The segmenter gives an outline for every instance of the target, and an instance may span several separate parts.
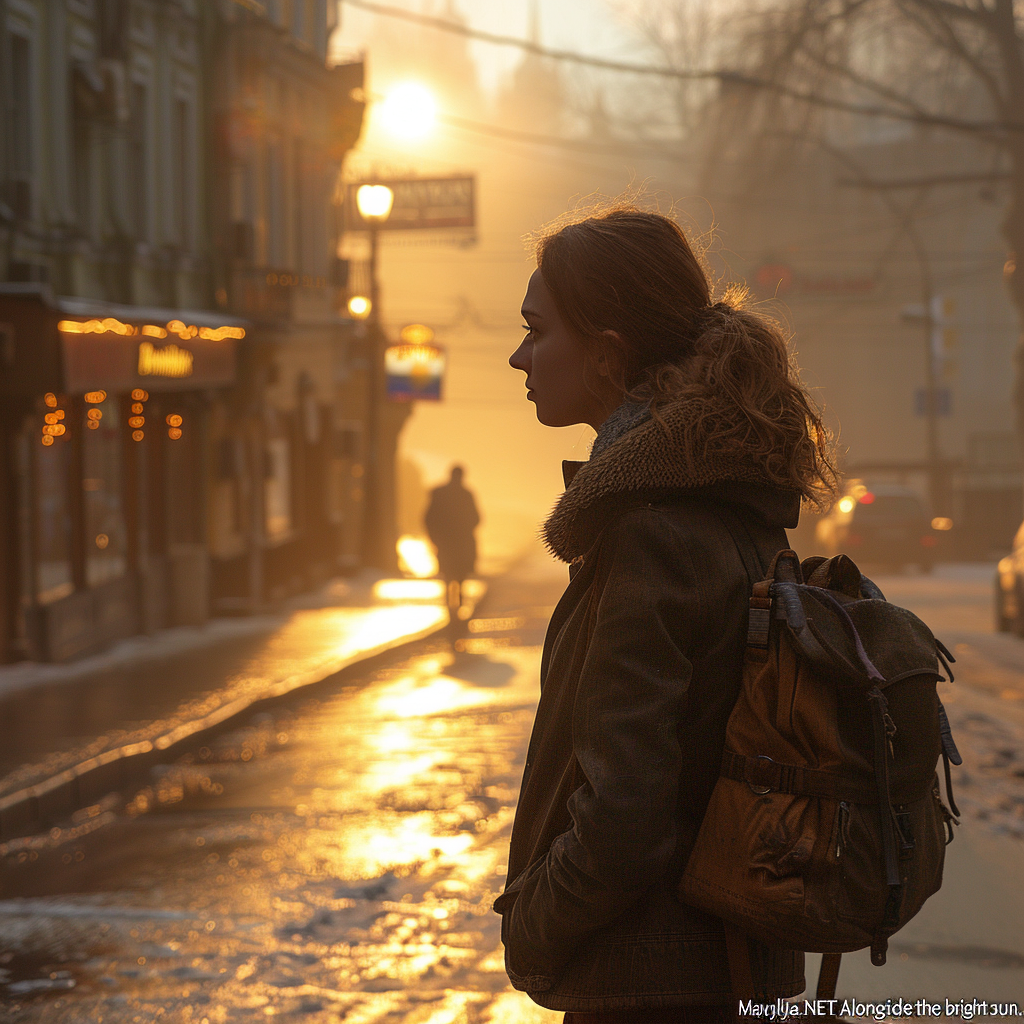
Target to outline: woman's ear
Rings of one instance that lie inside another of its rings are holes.
[[[626,343],[620,334],[613,330],[603,330],[600,335],[601,343],[596,359],[596,368],[599,375],[607,378],[619,387],[625,375],[626,359]]]

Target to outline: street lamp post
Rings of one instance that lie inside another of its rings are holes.
[[[367,550],[369,563],[380,569],[394,570],[398,564],[388,526],[390,518],[385,507],[381,456],[382,422],[381,409],[383,394],[383,331],[380,314],[378,266],[379,230],[390,214],[394,198],[393,189],[381,184],[363,184],[356,191],[356,203],[360,216],[368,227],[370,238],[369,285],[369,308],[366,319],[369,354],[368,409],[368,430],[365,484],[363,544]]]
[[[380,228],[387,220],[391,212],[394,199],[394,192],[389,186],[381,184],[362,184],[356,191],[357,208],[363,221],[367,224],[370,234],[370,322],[379,323],[378,299],[379,285],[377,272],[378,258],[378,233]]]

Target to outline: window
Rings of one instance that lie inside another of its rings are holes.
[[[255,239],[252,164],[247,161],[234,164],[231,169],[230,179],[231,232],[228,242],[230,257],[250,265],[255,259]]]
[[[32,212],[32,193],[31,189],[33,162],[32,157],[33,135],[32,129],[33,115],[33,91],[31,77],[31,45],[29,39],[17,34],[8,36],[10,53],[8,93],[10,105],[7,118],[10,161],[8,203],[17,219],[30,219]]]
[[[70,450],[69,435],[54,437],[52,445],[32,444],[36,460],[35,470],[37,549],[38,558],[36,585],[36,595],[39,603],[45,604],[69,595],[73,591],[72,546],[72,525],[69,495]]]
[[[269,265],[282,268],[285,264],[285,203],[282,147],[279,142],[271,142],[267,150],[266,197],[267,203],[268,247],[267,257]]]
[[[279,26],[287,30],[292,23],[293,17],[293,5],[296,0],[274,0],[274,15]]]
[[[228,435],[220,438],[217,448],[217,474],[212,486],[211,503],[212,507],[211,526],[211,553],[218,557],[227,558],[241,553],[245,547],[242,516],[242,477],[244,473],[244,443],[242,438]]]
[[[290,456],[288,439],[284,437],[277,437],[267,440],[264,488],[265,526],[267,537],[272,540],[287,537],[292,525],[290,484]]]
[[[165,435],[164,448],[165,536],[169,548],[173,549],[175,545],[190,545],[204,542],[207,528],[202,498],[204,483],[205,461],[202,448],[203,420],[201,409],[196,404],[193,396],[165,396],[160,405],[161,428],[165,430],[171,426],[167,417],[180,417],[180,434],[172,436],[169,429]]]
[[[306,262],[304,249],[305,241],[304,223],[305,201],[304,195],[306,180],[303,163],[304,154],[301,140],[296,139],[293,144],[293,172],[292,176],[293,192],[292,210],[293,216],[293,269],[300,275],[306,267]]]
[[[190,248],[192,241],[191,213],[195,189],[192,171],[191,105],[188,100],[179,98],[174,101],[172,119],[173,152],[172,157],[174,220],[173,226],[177,241],[183,249]]]
[[[318,26],[318,9],[319,5],[318,0],[303,0],[304,6],[304,23],[302,27],[303,30],[301,36],[310,46],[315,46],[319,35]]]
[[[95,586],[124,575],[126,568],[126,533],[122,492],[122,463],[123,439],[119,430],[118,406],[116,400],[109,398],[99,404],[87,404],[83,430],[83,473],[86,567],[86,581],[89,586]]]
[[[91,129],[89,112],[94,98],[94,91],[81,66],[76,66],[71,70],[70,79],[71,105],[73,113],[72,120],[72,165],[71,172],[79,230],[83,236],[89,238],[95,235],[95,224],[94,207],[98,190],[93,188],[93,134]]]
[[[336,524],[353,518],[353,503],[358,501],[362,495],[360,480],[363,470],[360,460],[362,441],[360,423],[337,425],[332,432],[327,492],[328,518]]]
[[[132,224],[137,241],[146,241],[150,239],[149,209],[150,205],[149,174],[149,126],[148,107],[149,91],[145,84],[136,83],[132,86],[131,109],[132,122],[131,135],[131,186]]]

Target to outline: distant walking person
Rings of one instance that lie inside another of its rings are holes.
[[[476,544],[474,531],[479,522],[479,515],[473,493],[463,485],[464,468],[456,464],[451,470],[449,482],[433,489],[425,516],[425,525],[429,536],[437,551],[440,575],[448,585],[448,603],[453,612],[461,606],[462,581],[474,574],[476,559]]]

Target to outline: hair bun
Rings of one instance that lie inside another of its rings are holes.
[[[693,333],[695,337],[699,337],[708,331],[721,317],[733,315],[739,311],[737,307],[727,301],[719,300],[696,311],[693,320]]]

